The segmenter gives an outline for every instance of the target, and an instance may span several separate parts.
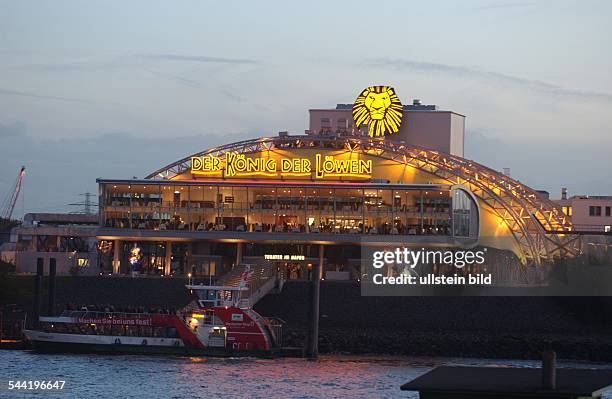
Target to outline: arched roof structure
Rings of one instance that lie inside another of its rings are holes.
[[[299,135],[261,138],[237,142],[205,150],[174,162],[150,174],[146,179],[173,179],[190,169],[192,157],[211,156],[219,157],[230,151],[246,154],[282,149],[301,148],[339,150],[343,149],[396,162],[403,165],[408,165],[434,176],[451,184],[460,184],[466,187],[484,204],[503,220],[520,246],[521,252],[520,256],[523,263],[529,262],[538,265],[545,261],[550,261],[578,254],[577,237],[569,234],[572,230],[571,220],[556,204],[529,187],[512,178],[476,162],[448,154],[393,142],[389,140],[358,136],[336,136]]]

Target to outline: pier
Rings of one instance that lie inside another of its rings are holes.
[[[418,391],[421,399],[483,399],[487,398],[506,399],[527,398],[532,399],[549,398],[562,399],[601,398],[604,391],[612,389],[612,370],[586,369],[576,369],[570,368],[556,369],[556,356],[553,351],[544,353],[542,368],[463,367],[446,366],[438,367],[423,375],[401,386],[401,390],[408,391]]]

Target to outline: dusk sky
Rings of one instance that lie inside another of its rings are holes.
[[[509,166],[512,176],[535,188],[548,190],[555,199],[564,185],[571,194],[612,195],[612,1],[554,1],[318,2],[92,1],[1,1],[0,24],[0,201],[7,195],[22,164],[27,168],[24,197],[16,206],[15,217],[25,212],[62,212],[79,210],[65,205],[83,200],[78,193],[97,192],[95,178],[140,178],[168,163],[214,145],[255,137],[274,135],[284,130],[300,135],[308,126],[308,109],[352,102],[361,89],[371,84],[390,84],[405,104],[415,99],[466,115],[466,157],[498,170]]]

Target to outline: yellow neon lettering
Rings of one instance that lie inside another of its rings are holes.
[[[219,173],[225,168],[225,177],[261,175],[273,177],[278,176],[307,176],[312,173],[313,165],[309,158],[281,158],[277,160],[273,158],[262,158],[250,157],[234,152],[227,152],[224,159],[219,157],[212,156],[192,157],[191,162],[191,173],[201,175],[211,175]],[[322,179],[328,177],[361,177],[366,178],[372,175],[372,160],[352,159],[338,159],[330,155],[324,155],[317,153],[315,155],[314,170],[316,179]]]

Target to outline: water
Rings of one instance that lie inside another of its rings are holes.
[[[509,366],[522,367],[536,367],[541,363],[534,361],[467,359],[412,358],[324,356],[318,361],[310,361],[303,359],[228,359],[193,357],[182,357],[99,355],[40,354],[24,351],[6,351],[0,351],[0,398],[88,398],[92,397],[115,398],[274,398],[418,398],[418,394],[399,391],[400,385],[439,365]],[[7,392],[7,380],[56,379],[64,379],[68,381],[65,390],[60,392],[33,392],[16,394]],[[561,362],[559,367],[603,368],[612,369],[612,364],[571,363]],[[612,399],[612,391],[606,398]]]

